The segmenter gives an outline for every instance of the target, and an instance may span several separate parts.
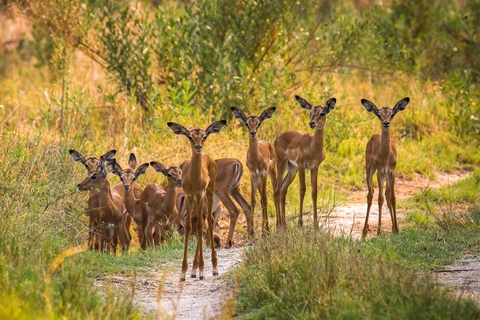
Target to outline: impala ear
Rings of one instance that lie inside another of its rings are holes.
[[[167,176],[168,173],[167,170],[164,165],[158,162],[150,162],[150,164],[154,169],[156,171],[163,174],[163,175]]]
[[[298,101],[301,107],[305,109],[310,110],[312,109],[312,104],[311,104],[306,100],[302,98],[299,96],[295,95],[296,100]]]
[[[333,98],[329,99],[326,103],[326,108],[327,112],[328,112],[332,111],[335,107],[336,103],[336,98]]]
[[[102,156],[99,160],[98,165],[98,169],[99,167],[101,174],[104,176],[102,177],[106,177],[108,173],[113,171],[113,169],[117,164],[115,159],[108,160],[108,163],[106,163],[104,158]]]
[[[177,123],[172,122],[168,122],[167,124],[175,134],[180,135],[184,135],[190,138],[191,136],[189,131],[183,126]]]
[[[76,151],[71,149],[72,150],[69,150],[70,155],[72,156],[73,160],[79,162],[84,165],[87,166],[86,160],[83,155]]]
[[[112,160],[114,157],[116,153],[116,150],[111,150],[107,152],[103,155],[100,157],[104,159],[104,161]]]
[[[263,111],[259,118],[262,123],[263,121],[271,118],[276,110],[276,107],[271,107]]]
[[[114,159],[112,160],[108,160],[107,163],[107,167],[111,167],[112,169],[112,171],[111,172],[121,178],[123,171],[120,165]]]
[[[131,153],[129,157],[129,160],[128,165],[130,169],[134,170],[137,164],[136,156],[133,154],[135,153]]]
[[[401,111],[405,110],[405,109],[408,104],[410,100],[410,98],[408,97],[406,97],[397,102],[397,103],[394,107],[392,113],[392,117],[397,113]]]
[[[218,133],[226,123],[226,120],[219,120],[221,121],[217,121],[209,125],[205,131],[205,138],[209,135],[214,133]]]
[[[361,102],[365,109],[369,112],[373,113],[378,116],[379,112],[377,106],[376,108],[375,104],[370,101],[365,99],[361,99]]]
[[[145,163],[141,165],[140,165],[135,172],[135,177],[137,178],[142,175],[145,174],[147,169],[149,165],[149,163]]]
[[[235,107],[231,107],[231,111],[232,111],[234,117],[239,120],[245,123],[247,121],[245,113],[241,110]]]

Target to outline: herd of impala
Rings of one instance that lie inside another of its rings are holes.
[[[310,169],[313,206],[313,224],[318,225],[317,208],[317,189],[318,167],[325,158],[324,135],[327,114],[335,108],[336,98],[329,99],[324,105],[314,105],[299,96],[295,96],[301,107],[309,111],[309,128],[316,130],[313,135],[288,130],[276,138],[273,146],[267,141],[258,141],[257,132],[262,122],[273,117],[276,107],[265,109],[260,116],[252,115],[248,116],[241,110],[235,107],[230,108],[234,117],[244,123],[249,132],[249,145],[246,158],[246,164],[250,172],[251,188],[250,205],[238,190],[243,171],[242,162],[233,158],[215,159],[202,151],[204,143],[209,135],[219,132],[225,124],[225,120],[214,122],[205,129],[195,128],[190,130],[177,123],[171,122],[166,123],[175,134],[186,136],[190,141],[192,157],[178,166],[166,167],[158,162],[144,163],[137,167],[135,154],[130,154],[128,168],[122,169],[115,159],[115,150],[109,151],[99,158],[91,157],[87,158],[75,150],[69,150],[73,159],[83,164],[88,169],[88,177],[76,186],[81,191],[90,190],[88,202],[89,230],[88,245],[90,249],[103,250],[112,247],[115,253],[119,240],[123,252],[127,252],[131,240],[130,227],[132,218],[137,227],[139,241],[142,248],[157,245],[163,241],[166,232],[173,227],[184,230],[184,251],[181,275],[181,280],[185,280],[188,267],[187,253],[190,233],[197,234],[197,243],[191,274],[192,278],[196,277],[198,268],[200,280],[204,278],[203,241],[205,219],[207,220],[206,239],[212,251],[213,276],[218,275],[215,239],[213,232],[219,213],[219,202],[223,203],[230,215],[230,227],[226,247],[232,247],[233,234],[239,211],[232,198],[240,205],[246,214],[248,235],[252,239],[254,235],[253,215],[255,211],[257,190],[259,194],[262,213],[262,233],[269,233],[267,206],[267,176],[270,177],[273,188],[277,228],[286,228],[285,208],[287,191],[298,171],[300,182],[300,204],[298,225],[303,225],[303,203],[306,190],[305,170]],[[394,186],[395,182],[396,150],[394,143],[390,139],[390,122],[396,113],[405,109],[409,101],[408,97],[397,102],[393,108],[379,108],[366,99],[360,100],[365,109],[378,117],[382,127],[381,134],[373,134],[366,147],[367,214],[362,234],[365,238],[368,231],[368,220],[374,193],[372,181],[374,173],[377,172],[379,191],[378,199],[379,215],[377,234],[381,232],[382,206],[384,202],[383,183],[386,177],[385,195],[392,222],[392,232],[398,232]],[[168,185],[149,184],[143,188],[135,181],[150,167],[167,177]],[[108,172],[119,176],[122,181],[111,187],[107,178]]]

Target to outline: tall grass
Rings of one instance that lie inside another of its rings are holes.
[[[475,318],[480,315],[480,311],[474,302],[458,299],[441,287],[427,274],[420,274],[397,263],[385,259],[375,253],[361,248],[357,243],[335,238],[328,234],[308,229],[301,229],[277,234],[256,244],[253,248],[246,251],[245,258],[245,266],[241,270],[238,315],[248,319],[350,319],[354,318],[369,319],[404,319]]]

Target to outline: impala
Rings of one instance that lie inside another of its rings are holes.
[[[309,110],[309,116],[310,118],[309,127],[315,130],[314,135],[307,134],[303,134],[297,131],[287,131],[279,136],[274,143],[277,157],[278,175],[279,180],[275,191],[275,195],[280,204],[280,215],[285,222],[285,205],[288,188],[293,181],[298,171],[299,172],[300,186],[300,207],[298,224],[303,226],[303,203],[306,190],[305,179],[305,170],[309,168],[311,181],[314,219],[314,226],[318,226],[317,209],[317,190],[318,168],[321,163],[325,158],[324,141],[324,131],[328,113],[334,109],[336,104],[336,98],[329,99],[324,106],[320,105],[314,105],[302,98],[296,95],[295,97],[302,108]],[[285,170],[287,170],[287,175],[283,178]]]
[[[396,215],[396,201],[394,189],[395,181],[395,171],[397,160],[396,148],[394,143],[390,140],[390,122],[397,113],[405,109],[410,100],[407,96],[396,103],[393,109],[386,107],[379,109],[371,102],[365,99],[360,100],[362,104],[367,111],[377,116],[380,121],[382,126],[382,130],[381,134],[376,134],[371,137],[366,146],[366,178],[368,190],[367,199],[367,210],[365,222],[361,237],[365,238],[368,232],[368,221],[374,193],[372,179],[377,170],[377,176],[379,192],[378,198],[379,212],[377,235],[381,234],[381,227],[382,207],[384,202],[383,189],[383,184],[386,176],[386,184],[385,195],[392,222],[392,232],[398,233],[398,227]]]
[[[191,223],[191,219],[192,211],[194,207],[198,215],[202,217],[205,197],[207,201],[207,211],[208,231],[210,239],[213,239],[213,235],[214,221],[212,213],[213,202],[217,172],[217,165],[213,158],[207,154],[202,153],[203,145],[209,135],[219,132],[226,122],[224,119],[213,123],[204,130],[199,128],[195,128],[190,130],[179,124],[171,122],[166,123],[176,135],[185,135],[190,141],[192,153],[191,161],[183,167],[182,182],[182,186],[187,198],[187,213],[185,231],[185,241],[181,275],[180,280],[185,281],[188,264],[187,256],[188,252],[188,242],[190,233],[192,228]],[[199,278],[204,279],[204,266],[202,238],[204,219],[197,219],[197,239],[196,250],[191,275],[192,278],[196,277],[196,270],[199,269]],[[218,276],[217,258],[215,246],[211,246],[212,256],[213,275]]]
[[[267,209],[267,176],[270,176],[274,191],[277,183],[276,162],[276,155],[275,150],[269,142],[265,141],[258,141],[257,132],[262,122],[272,117],[276,109],[275,107],[271,107],[263,111],[260,116],[252,115],[248,116],[241,110],[235,107],[230,107],[234,117],[243,122],[249,131],[249,146],[247,154],[246,164],[250,171],[251,191],[251,206],[252,214],[254,214],[256,203],[256,196],[257,190],[260,194],[260,198],[262,213],[262,233],[269,232],[268,216]],[[277,227],[286,225],[279,214],[279,204],[274,196],[276,211]],[[248,234],[253,237],[253,218],[248,225]]]

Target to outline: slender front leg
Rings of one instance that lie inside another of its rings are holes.
[[[378,227],[377,231],[377,235],[380,235],[381,233],[381,225],[382,213],[382,209],[384,202],[383,186],[384,180],[384,174],[379,171],[377,173],[378,186],[379,190],[378,198],[379,212]]]
[[[268,215],[267,206],[267,196],[266,191],[267,177],[265,176],[261,176],[260,186],[259,186],[261,198],[262,214],[262,228],[265,232],[267,234],[270,232],[269,227]]]
[[[212,213],[213,204],[214,196],[214,189],[215,179],[212,179],[209,184],[207,188],[207,207],[208,209],[207,214],[208,230],[210,237],[212,240],[211,251],[212,249],[211,257],[212,255],[212,272],[213,276],[218,276],[218,266],[217,268],[218,263],[215,246],[213,242],[214,236],[215,220]],[[201,270],[203,275],[203,267]]]
[[[294,165],[289,162],[288,165],[288,169],[287,174],[283,181],[281,182],[280,189],[280,198],[279,198],[281,205],[282,214],[285,218],[286,214],[285,212],[286,200],[286,195],[288,191],[288,188],[293,181],[298,170],[298,167]]]
[[[374,192],[373,183],[373,176],[375,172],[375,168],[368,162],[366,164],[366,176],[368,192],[367,197],[367,210],[365,222],[364,227],[362,233],[362,238],[365,238],[368,232],[368,222],[370,211],[372,205]]]
[[[299,226],[303,226],[303,207],[304,197],[306,192],[305,175],[305,169],[303,166],[299,166],[298,169],[299,173],[300,187],[300,193],[299,191],[300,199],[300,209],[298,223]]]
[[[197,214],[196,226],[197,240],[196,248],[191,274],[191,278],[196,278],[196,270],[200,267],[200,271],[199,275],[200,279],[203,279],[203,268],[204,264],[203,257],[203,237],[204,213],[204,198],[203,194],[195,196],[195,206]]]
[[[189,238],[192,228],[191,218],[193,205],[193,200],[194,200],[192,195],[187,195],[186,204],[187,212],[185,224],[184,246],[184,251],[182,265],[182,270],[180,278],[181,281],[185,281],[186,277],[186,272],[188,268],[188,242]]]
[[[251,205],[252,225],[252,237],[254,233],[254,222],[255,216],[256,198],[257,186],[256,177],[252,175],[250,176],[251,186]],[[262,225],[263,227],[263,222]]]
[[[391,218],[392,224],[392,232],[394,233],[398,233],[398,227],[396,215],[396,203],[394,187],[395,181],[395,177],[394,173],[389,173],[386,178],[386,198]]]
[[[313,212],[313,219],[314,227],[317,228],[318,226],[317,205],[317,192],[318,192],[317,188],[318,171],[318,167],[311,169],[310,173],[311,181],[312,194]]]

